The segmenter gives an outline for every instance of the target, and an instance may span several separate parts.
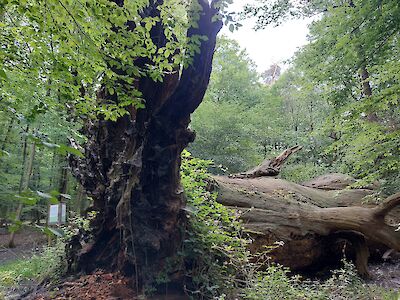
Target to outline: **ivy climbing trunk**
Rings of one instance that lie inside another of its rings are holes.
[[[185,221],[183,210],[185,203],[185,197],[180,182],[180,157],[182,150],[196,137],[188,128],[191,114],[201,102],[208,85],[217,33],[221,27],[221,22],[211,20],[216,13],[207,0],[200,0],[202,10],[197,28],[190,28],[187,36],[200,35],[208,38],[200,44],[200,52],[194,55],[192,64],[181,72],[175,72],[166,75],[162,82],[156,82],[148,78],[138,78],[136,87],[140,90],[147,106],[141,110],[130,109],[130,114],[115,121],[100,120],[86,125],[88,140],[85,146],[85,159],[71,160],[73,172],[94,202],[94,208],[97,214],[93,222],[93,239],[83,249],[76,239],[70,245],[69,263],[71,268],[90,272],[98,268],[121,271],[136,278],[137,287],[149,283],[165,268],[169,258],[174,257],[182,243],[182,231]],[[105,90],[101,89],[98,94],[99,102],[110,97]],[[151,16],[159,12],[151,4],[146,13]],[[154,39],[159,39],[159,31],[153,30]]]

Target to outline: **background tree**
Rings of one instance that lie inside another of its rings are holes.
[[[279,77],[281,74],[281,68],[278,64],[274,63],[266,70],[262,73],[261,72],[261,77],[264,83],[269,85],[274,83]]]
[[[262,158],[258,152],[257,143],[253,136],[252,120],[254,119],[252,107],[264,101],[266,89],[259,81],[260,77],[255,69],[254,63],[249,58],[247,53],[239,47],[238,43],[223,36],[219,38],[213,63],[213,70],[204,102],[195,113],[193,117],[193,126],[197,137],[194,143],[189,148],[193,155],[203,158],[212,158],[217,165],[222,165],[229,172],[234,173],[252,166]]]
[[[386,179],[389,190],[398,179],[397,175],[400,162],[398,158],[399,129],[398,125],[399,83],[398,77],[393,67],[398,64],[399,56],[398,36],[400,27],[398,16],[400,7],[398,1],[354,1],[347,4],[330,6],[322,18],[311,26],[311,43],[300,52],[295,60],[295,66],[307,76],[331,108],[331,114],[323,129],[327,132],[334,133],[333,143],[326,149],[328,153],[335,153],[336,159],[345,172],[349,172],[368,181],[379,179]]]
[[[256,28],[263,28],[272,24],[278,24],[288,18],[295,18],[305,16],[320,15],[310,26],[310,43],[301,49],[294,58],[291,73],[300,78],[295,86],[290,85],[281,89],[281,94],[286,94],[285,101],[290,119],[294,128],[305,121],[313,132],[310,136],[314,155],[319,152],[317,161],[342,171],[365,179],[364,183],[381,179],[388,192],[393,192],[398,182],[398,169],[399,113],[397,108],[399,99],[398,76],[394,70],[398,67],[399,2],[395,1],[374,1],[358,0],[345,2],[341,1],[312,1],[302,2],[286,0],[272,2],[264,1],[246,7],[244,15],[250,17],[256,17]],[[321,114],[317,113],[319,119],[327,122],[320,123],[312,119],[311,112],[322,108]],[[300,116],[303,109],[308,109],[309,119]],[[322,148],[316,150],[317,144]],[[289,113],[296,111],[295,115]]]
[[[223,169],[217,168],[212,172],[221,173],[235,173],[246,170],[261,162],[265,158],[274,156],[285,149],[297,144],[303,145],[303,149],[296,157],[296,165],[290,165],[283,171],[283,175],[296,181],[304,180],[321,174],[327,171],[326,165],[330,164],[330,160],[323,153],[323,147],[329,144],[330,140],[315,130],[324,123],[329,110],[327,103],[319,94],[318,89],[313,84],[302,72],[296,69],[287,70],[273,85],[262,85],[262,76],[257,73],[253,66],[253,62],[249,60],[245,51],[240,49],[237,43],[222,37],[218,42],[223,46],[217,46],[209,88],[206,94],[204,102],[194,114],[192,125],[198,135],[195,142],[190,145],[190,150],[195,156],[213,159],[216,165],[221,165]]]

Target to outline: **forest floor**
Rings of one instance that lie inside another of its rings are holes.
[[[77,278],[65,278],[56,286],[50,284],[38,286],[38,283],[33,280],[26,280],[21,282],[16,286],[10,288],[5,296],[6,300],[18,299],[41,300],[54,299],[58,300],[71,299],[91,300],[114,299],[144,299],[138,297],[132,288],[136,284],[130,279],[126,278],[118,273],[110,273],[99,271],[93,274],[81,276]],[[16,248],[10,249],[6,247],[8,240],[8,234],[0,231],[0,267],[21,259],[27,260],[35,254],[39,254],[46,242],[46,236],[32,229],[27,228],[16,234]],[[384,262],[374,262],[369,265],[369,269],[373,278],[365,283],[369,284],[374,284],[389,289],[400,290],[400,254],[395,254],[392,258]],[[175,294],[167,293],[167,295],[161,296],[156,296],[153,300],[179,300],[188,299],[184,296]],[[28,291],[30,291],[29,296],[23,297]]]
[[[64,281],[55,287],[48,286],[44,286],[22,299],[29,300],[67,300],[71,299],[88,300],[144,300],[143,296],[138,296],[134,289],[135,284],[134,280],[125,277],[119,273],[111,273],[100,271],[95,272],[95,273],[87,275],[83,275],[77,278],[72,277],[64,279]],[[151,297],[147,297],[146,300],[183,300],[190,299],[189,297],[172,291],[169,291],[162,295],[156,295]]]
[[[16,233],[15,238],[15,248],[8,248],[7,246],[9,239],[9,234],[7,230],[1,227],[0,236],[0,266],[12,261],[19,259],[29,259],[32,255],[36,254],[40,254],[43,247],[47,241],[46,236],[42,233],[36,230],[27,227],[22,230]]]
[[[29,227],[25,227],[15,234],[15,248],[8,248],[7,246],[9,239],[9,232],[4,228],[0,228],[0,274],[1,276],[0,281],[6,280],[8,279],[4,277],[3,269],[13,269],[15,265],[22,261],[27,261],[35,255],[41,255],[43,248],[46,244],[47,240],[46,236],[42,233]],[[29,291],[38,284],[34,279],[25,279],[17,282],[19,284],[6,287],[2,287],[0,282],[0,300],[1,298],[1,293],[5,291],[5,299],[19,299],[20,295]],[[9,278],[12,280],[15,278]]]
[[[383,262],[374,262],[369,265],[369,270],[373,278],[367,282],[386,288],[388,288],[400,291],[400,254],[397,254],[397,257],[387,261]]]
[[[49,288],[49,286],[45,286],[28,296],[26,300],[64,300],[71,299],[92,300],[121,299],[119,300],[138,299],[144,299],[136,295],[133,287],[135,284],[132,280],[125,277],[118,273],[110,273],[98,271],[93,274],[88,275],[84,275],[78,278],[67,278],[55,288]],[[384,262],[369,264],[370,271],[373,278],[365,283],[381,286],[387,289],[399,290],[400,286],[400,256],[395,259]],[[145,298],[148,300],[182,300],[189,299],[187,296],[170,293],[163,295],[155,296],[151,298]]]
[[[37,292],[31,294],[27,299],[42,300],[52,299],[57,300],[63,300],[74,299],[87,300],[130,299],[138,299],[137,295],[131,287],[133,284],[130,280],[117,273],[109,273],[98,271],[93,274],[88,275],[84,275],[78,278],[69,278],[55,288],[51,290],[44,287],[43,291],[39,289]]]

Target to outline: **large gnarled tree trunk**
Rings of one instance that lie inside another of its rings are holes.
[[[188,36],[198,35],[206,36],[207,40],[201,43],[200,52],[194,56],[192,65],[182,71],[166,75],[163,82],[155,82],[148,78],[139,78],[137,87],[143,95],[146,107],[137,111],[132,109],[129,116],[122,117],[115,122],[102,120],[87,125],[87,134],[89,139],[85,147],[85,159],[72,162],[74,172],[87,192],[93,199],[97,215],[93,221],[94,233],[93,239],[81,249],[72,243],[70,263],[72,268],[90,272],[97,268],[105,268],[109,270],[121,270],[137,279],[138,285],[151,281],[164,267],[167,259],[174,255],[181,244],[182,226],[185,221],[182,209],[185,205],[185,197],[180,182],[180,156],[183,149],[194,139],[194,135],[188,128],[191,114],[201,102],[208,84],[217,33],[221,27],[221,22],[211,20],[216,13],[207,0],[199,0],[202,8],[197,28],[189,28]],[[159,2],[150,5],[146,13],[152,15],[159,13],[156,7]],[[107,98],[106,91],[99,91],[99,101]],[[153,30],[154,38],[159,39],[159,31]]]

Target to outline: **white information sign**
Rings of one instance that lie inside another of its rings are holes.
[[[66,204],[64,203],[60,203],[58,204],[50,205],[49,209],[48,224],[51,225],[62,224],[66,223]]]

